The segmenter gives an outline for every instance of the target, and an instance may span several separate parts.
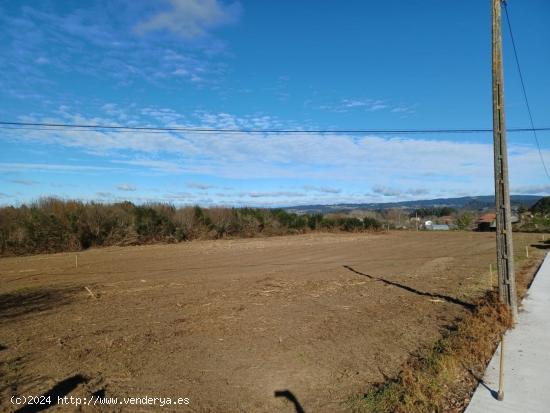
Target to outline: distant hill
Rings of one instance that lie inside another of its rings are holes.
[[[371,210],[397,208],[410,210],[418,208],[437,207],[450,207],[458,209],[478,210],[494,208],[495,201],[494,196],[483,196],[433,199],[410,201],[379,203],[336,204],[330,205],[312,205],[290,206],[283,209],[298,213],[319,213],[342,212],[348,212],[352,210]],[[513,209],[523,205],[529,208],[543,197],[534,195],[511,195],[511,204]]]

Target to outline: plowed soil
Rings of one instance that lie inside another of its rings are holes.
[[[430,346],[471,307],[472,301],[490,286],[489,263],[494,262],[494,234],[458,232],[395,232],[384,234],[316,234],[267,238],[192,242],[179,244],[93,249],[83,252],[0,259],[0,411],[14,411],[18,408],[9,402],[12,395],[51,395],[91,397],[188,397],[190,405],[165,407],[113,405],[78,408],[84,411],[294,412],[301,408],[307,412],[346,412],[346,401],[373,383],[395,375],[410,356],[423,347]],[[48,411],[76,411],[76,406],[51,406]]]

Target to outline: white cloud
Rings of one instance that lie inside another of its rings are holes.
[[[401,190],[393,188],[391,188],[383,186],[376,186],[372,188],[373,193],[385,196],[386,197],[393,197],[401,195]]]
[[[178,68],[172,72],[174,75],[179,76],[187,76],[189,74],[188,70],[187,70],[183,68]]]
[[[289,198],[300,197],[304,197],[307,195],[302,192],[284,191],[273,191],[271,192],[256,192],[246,193],[242,193],[239,195],[243,197],[260,198],[275,198],[284,197]]]
[[[346,99],[342,101],[342,106],[349,108],[356,107],[363,107],[367,105],[367,102],[363,100],[352,100]]]
[[[379,185],[372,188],[372,191],[374,194],[381,195],[385,197],[391,197],[408,198],[412,197],[425,196],[430,194],[430,191],[426,188],[407,188],[401,189],[393,187],[388,187]]]
[[[179,173],[185,170],[178,164],[174,162],[168,161],[157,160],[143,159],[137,159],[135,160],[113,160],[110,162],[148,168],[156,171],[168,173]]]
[[[425,195],[429,194],[429,190],[425,188],[412,188],[414,189],[409,189],[405,192],[408,194],[417,196],[418,195]]]
[[[35,60],[36,65],[37,64],[42,65],[50,63],[50,60],[48,58],[41,56]]]
[[[164,198],[171,201],[189,202],[195,199],[195,194],[187,192],[172,192],[164,195]]]
[[[369,135],[321,134],[200,133],[180,132],[145,133],[141,132],[126,133],[71,131],[35,131],[27,130],[7,139],[56,145],[95,154],[112,163],[127,166],[126,171],[142,174],[144,170],[167,175],[191,174],[229,179],[276,179],[301,180],[297,185],[309,192],[308,199],[331,197],[338,200],[354,197],[324,183],[337,182],[341,188],[354,187],[363,194],[369,188],[374,188],[374,195],[381,198],[388,197],[416,198],[435,195],[444,197],[467,193],[476,195],[492,193],[492,145],[489,137],[483,142],[426,139],[421,137],[390,137]],[[536,147],[516,144],[510,139],[509,150],[511,184],[520,192],[541,193],[546,188],[533,186],[540,185],[543,174]],[[195,123],[180,122],[179,126],[208,127],[242,127],[252,122],[255,117],[238,117],[228,113],[201,113],[195,114],[199,121]],[[91,171],[95,168],[105,171],[105,167],[87,167],[83,165],[57,165],[0,163],[0,170],[52,170]],[[68,113],[69,109],[65,108],[66,115],[62,119],[40,118],[35,121],[89,123],[113,123],[113,119],[90,119]],[[148,113],[153,124],[158,124],[161,116],[179,116],[169,110],[151,109]],[[270,193],[277,198],[304,199],[291,190],[284,189]],[[269,194],[254,190],[250,192],[250,198],[267,198]],[[190,181],[191,187],[205,190],[207,185]],[[543,156],[550,160],[550,151],[543,149]],[[259,116],[260,120],[270,123],[270,119]]]
[[[545,195],[550,194],[550,184],[543,184],[539,185],[525,185],[513,186],[510,191],[515,194],[541,194]]]
[[[241,10],[239,3],[224,3],[211,0],[173,0],[162,2],[123,2],[113,6],[119,13],[112,13],[112,8],[90,1],[86,5],[76,2],[63,13],[57,13],[47,4],[14,8],[13,15],[0,12],[0,22],[5,39],[0,50],[0,60],[3,66],[2,91],[19,99],[47,101],[59,98],[66,100],[70,90],[65,90],[62,78],[55,80],[49,73],[49,68],[57,73],[70,73],[81,76],[110,81],[113,87],[131,87],[138,83],[144,88],[143,82],[156,86],[180,90],[181,82],[188,82],[201,88],[207,86],[215,87],[226,69],[225,56],[218,52],[225,50],[225,44],[208,34],[217,27],[237,21]],[[136,36],[130,16],[144,16],[144,11],[154,9],[158,11],[163,4],[167,6],[139,26],[143,31],[164,30],[170,31],[171,36]],[[74,64],[79,61],[94,62],[94,64]],[[190,42],[181,41],[185,36]],[[45,54],[44,50],[55,51]]]
[[[204,190],[214,188],[214,186],[213,185],[205,184],[197,182],[188,182],[187,185],[187,187],[191,188]]]
[[[218,27],[230,24],[237,22],[241,14],[242,9],[240,3],[236,2],[232,3],[227,3],[217,0],[167,0],[170,6],[168,10],[162,11],[136,26],[136,30],[140,33],[144,33],[152,31],[169,31],[189,40],[208,36],[210,31]]]
[[[102,198],[113,198],[113,194],[109,192],[103,192],[99,191],[101,192],[96,192],[97,197]]]
[[[321,187],[310,185],[306,185],[302,187],[307,191],[313,191],[330,194],[337,194],[342,192],[342,190],[340,189],[328,187]]]
[[[116,189],[123,191],[136,191],[137,188],[136,187],[132,185],[127,183],[123,183],[116,186]]]
[[[387,109],[391,112],[395,113],[402,112],[413,113],[411,108],[403,106],[395,106],[385,100],[366,98],[359,99],[342,99],[339,103],[322,105],[318,108],[338,113],[343,113],[352,110],[358,110],[358,109],[369,112],[373,112]]]
[[[11,183],[19,184],[20,185],[31,186],[39,183],[37,181],[22,179],[13,179],[15,180],[10,180]]]
[[[71,172],[79,173],[86,172],[111,172],[120,171],[122,168],[118,168],[95,166],[60,164],[34,163],[18,163],[0,162],[0,171],[10,172],[17,171],[27,171],[31,170],[38,171],[49,171],[66,173]]]
[[[393,107],[391,110],[392,113],[408,114],[412,114],[416,111],[415,110],[416,105],[401,105],[399,106]]]
[[[238,117],[232,114],[220,112],[216,113],[204,111],[195,111],[193,115],[203,127],[222,129],[272,129],[283,128],[289,125],[284,125],[280,120],[272,116],[264,114],[257,114]]]

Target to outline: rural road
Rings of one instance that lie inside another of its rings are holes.
[[[528,296],[524,299],[518,325],[507,333],[505,337],[505,364],[504,401],[497,401],[494,397],[498,388],[498,383],[500,352],[500,346],[496,351],[486,371],[483,381],[478,387],[465,413],[496,413],[521,412],[540,413],[550,411],[550,369],[550,354],[548,347],[550,336],[550,257],[547,255],[529,291]]]

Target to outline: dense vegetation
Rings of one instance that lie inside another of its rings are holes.
[[[550,197],[546,197],[542,198],[533,205],[530,209],[530,211],[534,214],[539,214],[546,215],[550,214]]]
[[[520,223],[516,224],[515,228],[520,231],[531,232],[550,232],[550,197],[544,197],[539,200],[529,208],[525,205],[520,206],[517,211],[521,218]]]
[[[410,213],[410,217],[416,217],[414,216],[423,217],[434,216],[439,217],[448,216],[453,214],[457,212],[456,209],[449,207],[428,207],[424,208],[418,208]]]
[[[175,242],[198,239],[215,239],[227,237],[246,237],[291,234],[317,230],[352,231],[376,230],[381,227],[377,220],[370,218],[361,219],[342,216],[326,217],[321,214],[295,214],[278,209],[232,208],[202,208],[198,206],[178,208],[165,204],[135,205],[129,202],[110,204],[69,201],[47,198],[28,205],[0,208],[0,254],[7,255],[82,250],[93,246],[128,245],[156,242]]]

